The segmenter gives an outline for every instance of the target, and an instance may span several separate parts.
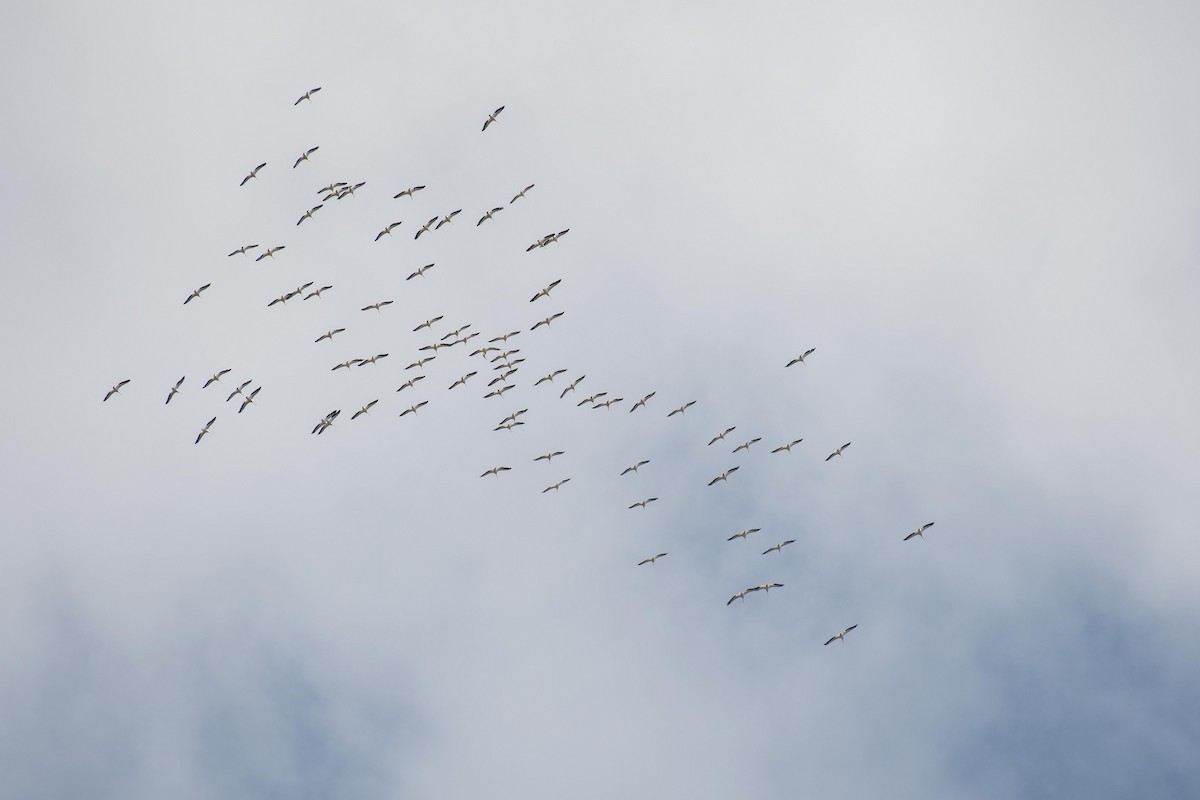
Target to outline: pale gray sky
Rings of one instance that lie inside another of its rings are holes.
[[[1197,11],[1188,4],[844,4],[432,5],[279,3],[101,7],[71,2],[14,9],[0,37],[7,123],[0,132],[0,251],[7,416],[0,456],[6,523],[0,570],[0,797],[782,797],[1186,797],[1200,792],[1196,517],[1198,284]],[[469,322],[479,342],[514,329],[524,362],[503,399],[483,399],[492,366],[456,347],[440,351],[420,384],[397,394],[422,346]],[[341,179],[366,186],[296,225],[324,185]],[[266,305],[305,282],[334,286],[321,299]],[[243,414],[225,396],[249,379],[263,391]],[[454,223],[413,241],[424,220],[462,208]],[[601,390],[624,402],[594,412],[575,403]],[[336,362],[387,351],[376,365],[331,372]],[[785,586],[727,605],[733,593],[767,581]],[[524,427],[495,433],[500,418],[525,407]],[[570,228],[559,244],[524,252],[542,234]],[[332,408],[344,413],[321,437],[308,432]],[[562,382],[587,374],[572,402]],[[932,519],[924,539],[900,539]],[[528,298],[561,278],[550,299]],[[821,643],[855,622],[845,642]],[[551,387],[532,381],[565,367]],[[790,455],[769,450],[803,436]]]

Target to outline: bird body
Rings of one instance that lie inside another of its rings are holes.
[[[795,542],[795,540],[787,540],[776,544],[761,553],[765,555],[773,551],[780,552],[784,546],[791,544]]]
[[[368,414],[370,409],[376,404],[378,403],[378,399],[377,399],[370,402],[365,405],[359,410],[354,413],[351,418],[352,420],[357,419],[360,415]]]
[[[782,452],[786,452],[790,453],[792,447],[802,442],[803,440],[802,438],[793,441],[785,445],[783,445],[772,450],[772,454]]]
[[[696,401],[690,401],[673,410],[668,414],[668,418],[677,414],[681,415],[685,413],[686,409],[696,403]]]
[[[215,415],[208,423],[206,423],[196,438],[194,444],[198,444],[201,439],[208,433],[211,427],[216,421]]]
[[[317,87],[307,91],[295,101],[294,106],[298,106],[303,101],[309,101],[311,104],[312,95],[320,91],[322,87]]]
[[[644,509],[648,504],[657,500],[659,498],[651,497],[637,502],[629,506],[629,509],[639,508],[639,507]]]
[[[833,636],[823,644],[828,645],[836,640],[840,640],[844,643],[844,636],[856,628],[857,624],[850,626],[839,633]]]
[[[647,564],[652,564],[656,562],[656,560],[669,554],[667,553],[660,553],[656,555],[645,559],[637,563],[639,566]]]
[[[815,351],[815,348],[811,348],[802,353],[795,358],[788,362],[785,366],[788,367],[792,366],[798,363],[803,364],[806,358]]]
[[[266,162],[264,162],[252,169],[250,172],[241,182],[238,186],[243,186],[251,179],[257,177],[259,171],[266,166]]]
[[[309,160],[309,157],[319,149],[319,146],[309,149],[301,154],[296,160],[293,166],[293,170],[301,163]]]
[[[191,300],[200,298],[202,292],[209,288],[212,284],[206,284],[196,289],[187,297],[183,303],[184,305],[188,304]]]
[[[219,371],[209,378],[206,382],[201,388],[206,388],[210,385],[215,382],[219,382],[222,376],[227,373],[231,371],[231,369],[224,369]]]
[[[827,462],[836,456],[842,456],[844,450],[850,446],[851,442],[848,442],[843,445],[839,447],[824,460]]]
[[[119,394],[121,388],[130,382],[130,379],[125,379],[113,386],[106,394],[103,401],[106,402],[109,398],[115,394]]]
[[[491,113],[488,116],[481,130],[486,131],[489,125],[490,125],[496,121],[500,113],[504,110],[505,106],[501,106]]]
[[[712,486],[718,482],[723,481],[727,482],[728,476],[739,469],[739,466],[735,466],[721,473],[709,482],[707,486]]]
[[[186,376],[179,379],[170,390],[165,402],[165,404],[169,404],[172,398],[179,392],[180,388],[184,381]]]
[[[919,527],[915,530],[904,537],[903,541],[907,541],[915,537],[921,537],[923,540],[923,532],[934,525],[934,522],[930,522]]]

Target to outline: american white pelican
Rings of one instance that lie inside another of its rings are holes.
[[[669,554],[667,553],[660,553],[652,557],[647,558],[637,563],[639,566],[647,564],[652,564],[656,562],[656,560]]]
[[[309,157],[319,149],[319,146],[309,149],[301,154],[296,160],[293,166],[293,170],[301,163],[309,160]]]
[[[513,385],[506,385],[489,393],[483,396],[485,400],[492,397],[500,397],[507,391],[515,387]]]
[[[268,248],[268,250],[258,256],[255,260],[260,261],[265,258],[269,257],[273,258],[275,253],[283,249],[287,246],[275,246],[277,247]]]
[[[169,404],[172,398],[179,392],[180,388],[184,381],[186,376],[179,379],[170,390],[165,402],[165,404]]]
[[[298,106],[303,101],[309,101],[311,104],[312,95],[320,91],[322,87],[317,87],[307,91],[295,101],[294,106]]]
[[[262,387],[260,386],[255,389],[250,395],[246,396],[239,409],[238,414],[242,413],[249,405],[253,403],[256,395],[260,392]]]
[[[360,367],[369,364],[375,364],[380,359],[387,357],[389,353],[383,353],[367,357],[367,358],[358,359],[358,366]]]
[[[488,475],[498,476],[500,472],[505,471],[510,471],[512,467],[504,466],[497,466],[489,469],[482,473],[480,477],[484,477]]]
[[[434,223],[438,221],[439,217],[434,216],[418,229],[414,236],[414,240],[418,239],[422,234],[431,230]]]
[[[749,590],[744,590],[733,595],[727,602],[727,606],[731,604],[736,600],[741,600],[744,602],[746,596]]]
[[[696,401],[690,401],[673,410],[668,414],[668,418],[677,414],[681,415],[685,413],[686,409],[696,403]]]
[[[553,451],[539,456],[534,459],[535,462],[543,460],[547,461],[549,463],[554,457],[559,456],[565,454],[564,451]]]
[[[534,385],[536,386],[543,382],[553,382],[556,376],[566,373],[567,369],[559,369],[551,372],[537,380]]]
[[[624,398],[618,397],[616,398],[610,398],[600,402],[594,402],[592,406],[593,409],[604,408],[608,409],[614,404],[623,401]]]
[[[507,344],[508,339],[514,336],[519,335],[520,331],[512,331],[501,336],[495,337],[489,340],[489,343],[502,343]]]
[[[531,331],[535,330],[542,325],[549,326],[553,320],[562,316],[566,313],[561,311],[553,314],[542,320],[538,321],[535,325],[531,327]]]
[[[410,280],[416,277],[423,277],[426,271],[436,265],[432,263],[422,267],[418,269],[407,277],[406,280]]]
[[[336,182],[317,190],[316,194],[326,194],[331,196],[324,199],[329,199],[337,193],[339,189],[348,185],[346,182]]]
[[[747,589],[746,592],[762,591],[769,593],[769,588],[780,588],[784,585],[780,583],[768,583]]]
[[[642,460],[624,469],[620,474],[622,476],[631,472],[637,474],[641,466],[648,464],[651,460]]]
[[[425,379],[426,375],[419,375],[410,379],[401,385],[396,391],[399,392],[406,388],[414,388],[416,383],[421,380]]]
[[[243,185],[251,179],[256,178],[258,173],[262,168],[266,166],[266,162],[263,162],[252,170],[250,172],[241,182],[239,186]]]
[[[402,417],[410,413],[414,414],[418,413],[419,409],[428,403],[428,401],[422,401],[415,404],[404,411],[398,416]]]
[[[247,245],[240,247],[229,254],[230,257],[240,254],[246,254],[250,250],[258,247],[258,244],[254,244],[250,245]]]
[[[577,407],[580,407],[586,404],[590,404],[594,405],[598,399],[607,395],[607,392],[599,392],[583,399],[577,403]]]
[[[348,370],[359,363],[360,359],[354,358],[340,363],[331,368],[331,371],[344,368]]]
[[[921,537],[923,540],[923,532],[934,525],[934,521],[923,525],[918,528],[904,537],[903,541],[907,541],[915,537]]]
[[[844,643],[844,636],[856,628],[857,624],[850,626],[839,633],[833,636],[823,644],[827,645],[836,640],[840,640]]]
[[[568,478],[563,479],[556,483],[548,487],[541,492],[546,493],[552,490],[557,492],[561,486],[570,480],[569,476]]]
[[[224,369],[217,372],[206,381],[202,388],[206,388],[214,382],[219,382],[223,375],[229,373],[232,369]]]
[[[776,448],[772,450],[772,454],[782,452],[786,452],[790,453],[792,447],[802,442],[803,440],[802,438],[793,441],[789,443]]]
[[[340,333],[345,331],[345,328],[339,328],[337,329],[330,330],[323,334],[314,341],[317,343],[327,339],[331,340],[333,336]]]
[[[444,341],[453,337],[456,337],[472,326],[470,322],[454,330],[449,332],[441,337],[441,340]]]
[[[475,370],[462,376],[449,386],[448,388],[452,390],[454,388],[461,385],[465,387],[467,380],[477,374]]]
[[[112,387],[106,394],[103,401],[106,401],[115,394],[119,394],[120,389],[125,385],[129,383],[131,379],[125,379]]]
[[[477,223],[477,227],[487,220],[493,219],[494,214],[499,212],[503,210],[503,207],[495,207],[490,210],[483,215]]]
[[[434,228],[434,230],[438,230],[444,225],[449,224],[455,216],[461,213],[462,209],[459,209],[444,215]]]
[[[766,550],[761,554],[765,555],[773,551],[781,553],[782,548],[787,545],[791,544],[795,542],[795,540],[788,540],[775,544]]]
[[[531,303],[542,297],[549,297],[551,290],[561,283],[561,279],[556,279],[546,287],[535,294],[530,301]]]
[[[423,322],[414,328],[412,332],[417,332],[424,328],[431,329],[431,325],[443,319],[443,315],[439,315]]]
[[[646,499],[636,502],[630,506],[629,505],[629,509],[639,508],[639,507],[644,509],[648,504],[657,500],[659,498],[651,497]]]
[[[389,300],[384,301],[380,301],[369,305],[360,309],[362,311],[375,310],[378,312],[381,308],[385,306],[393,303],[395,301]]]
[[[196,438],[194,444],[198,444],[201,439],[208,433],[211,427],[216,421],[215,415],[208,423],[206,423]]]
[[[303,300],[311,299],[315,297],[319,299],[323,292],[333,288],[333,285],[326,285],[315,290],[307,295],[303,297]]]
[[[505,107],[501,106],[491,113],[483,124],[482,131],[486,131],[489,125],[496,121],[499,114],[503,111]]]
[[[842,456],[844,450],[850,446],[851,442],[848,442],[843,445],[839,447],[824,460],[827,462],[836,456]]]
[[[792,366],[798,363],[803,364],[806,358],[815,351],[815,348],[811,348],[802,353],[795,358],[788,362],[785,366],[788,367]]]
[[[188,304],[191,300],[200,298],[202,292],[209,288],[212,284],[206,284],[194,290],[183,302],[184,305]]]
[[[752,533],[758,532],[760,528],[754,528],[741,531],[727,538],[727,541],[732,541],[735,539],[740,538],[744,540]]]
[[[649,399],[656,395],[656,391],[652,391],[634,403],[630,410],[631,413],[640,407],[644,407]]]
[[[375,240],[376,242],[385,235],[391,235],[392,230],[402,224],[402,221],[398,221],[389,224],[376,235]]]
[[[236,396],[241,396],[245,397],[243,391],[253,380],[248,380],[233,390],[227,398],[226,402],[230,401]]]
[[[508,370],[490,381],[487,385],[490,387],[501,382],[507,384],[509,378],[519,370],[515,367]],[[507,364],[503,364],[497,368],[503,368],[507,366]]]
[[[352,421],[362,415],[368,414],[370,409],[376,404],[378,403],[378,399],[377,399],[370,402],[354,413],[351,417]]]
[[[751,445],[760,441],[761,441],[761,437],[757,437],[740,444],[731,452],[735,453],[743,449],[748,451]]]
[[[730,433],[736,429],[736,425],[727,429],[721,433],[713,437],[708,444],[710,446],[718,441],[722,440]]]
[[[436,355],[422,358],[406,367],[405,369],[419,368],[423,370],[424,365],[435,359]]]
[[[583,375],[573,381],[564,389],[560,395],[560,399],[565,398],[565,396],[568,392],[572,392],[576,390],[578,383],[582,382],[587,375]]]
[[[415,192],[422,190],[426,188],[423,184],[419,186],[414,186],[402,191],[395,195],[393,199],[398,199],[405,196],[412,197]]]
[[[340,409],[329,412],[319,421],[312,431],[312,434],[321,434],[332,425],[334,421],[340,413]]]
[[[487,358],[490,352],[499,350],[500,348],[489,345],[486,345],[470,353],[470,356],[480,355],[485,358]]]
[[[721,473],[709,482],[707,486],[712,486],[716,483],[722,481],[728,482],[727,481],[728,476],[739,469],[741,467],[735,466]]]
[[[522,190],[515,195],[510,202],[510,205],[520,199],[525,197],[526,192],[533,188],[534,188],[535,184],[530,184]]]
[[[296,224],[298,226],[307,219],[311,219],[317,210],[323,207],[323,204],[318,204],[307,211],[299,218]]]
[[[526,424],[524,422],[516,421],[511,421],[507,422],[503,422],[493,429],[494,431],[507,430],[512,431],[515,427]]]

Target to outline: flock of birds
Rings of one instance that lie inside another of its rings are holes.
[[[522,335],[547,328],[567,312],[558,310],[536,321],[527,329],[512,330],[471,343],[482,334],[466,323],[419,348],[403,371],[408,376],[395,391],[418,390],[418,384],[432,376],[424,370],[444,351],[468,352],[474,366],[447,386],[447,391],[487,383],[483,399],[497,398],[518,387],[517,376],[526,359],[513,340]],[[302,213],[295,226],[310,220],[327,204],[353,196],[366,182],[337,181],[317,189],[322,201]],[[558,367],[539,377],[530,386],[562,386],[558,399],[582,395],[586,373],[564,383],[567,369]],[[287,291],[265,304],[268,309],[299,298],[301,302],[318,299],[335,288],[332,284],[316,287],[312,280]],[[263,386],[251,388],[252,380],[243,381],[226,396],[226,404],[240,397],[239,415],[253,405]],[[260,243],[237,246],[227,257],[254,256],[256,262],[275,257],[287,246],[275,245],[260,250]],[[601,390],[576,401],[576,406],[610,410],[626,400]],[[331,366],[331,371],[354,370],[379,363],[392,355],[388,351],[343,360]],[[413,240],[446,227],[464,210],[435,214],[417,228]],[[531,183],[513,195],[509,203],[484,210],[474,227],[496,219],[501,212],[524,198],[536,185]],[[771,589],[784,588],[784,583],[768,582],[738,591],[726,601],[727,607],[757,592],[768,595]],[[342,409],[333,409],[322,415],[311,430],[311,435],[322,435],[331,430],[341,417]],[[530,409],[515,410],[499,420],[493,431],[512,431],[527,423],[521,419]],[[569,232],[569,228],[538,236],[526,249],[526,253],[560,242]],[[550,298],[563,279],[555,279],[534,293],[528,303]],[[627,412],[648,411],[657,391],[651,391],[630,404]],[[735,463],[711,478],[708,487],[728,482],[741,467]],[[240,187],[259,180],[269,162],[258,163],[239,183]],[[391,299],[381,299],[362,306],[360,311],[380,313],[395,302]],[[214,415],[200,428],[193,443],[197,445],[212,432],[219,415]],[[441,314],[421,321],[411,332],[432,331],[444,318]],[[816,348],[807,348],[784,364],[785,369],[805,364]],[[394,200],[412,199],[427,186],[414,184],[393,195]],[[514,468],[504,463],[484,469],[480,478],[498,477]],[[291,166],[293,170],[310,161],[320,148],[315,146],[302,151]],[[350,415],[351,421],[370,414],[381,399],[369,400]],[[374,237],[375,242],[400,230],[404,220],[387,223]],[[224,367],[205,379],[202,390],[222,381],[233,369]],[[431,401],[423,398],[400,410],[399,417],[415,415]],[[202,299],[211,282],[193,289],[182,302],[185,306]],[[314,340],[318,345],[346,332],[346,326],[327,329]],[[753,437],[734,446],[732,454],[748,453],[763,437]],[[697,402],[691,399],[665,413],[666,418],[681,417]],[[776,445],[771,454],[789,453],[805,439],[799,438]],[[119,394],[132,380],[123,378],[105,393],[105,403]],[[796,539],[785,539],[766,548],[761,555],[779,554]],[[496,124],[505,107],[501,105],[485,117],[482,132]],[[165,405],[183,391],[186,375],[168,388]],[[565,454],[563,450],[551,450],[531,460],[549,464]],[[620,476],[635,475],[651,461],[642,458],[620,472]],[[711,448],[738,429],[734,425],[715,434],[707,443]],[[660,498],[651,495],[628,505],[629,510],[645,509]],[[747,540],[761,529],[749,528],[730,535],[726,541]],[[637,566],[652,566],[670,554],[662,551],[637,562]],[[436,263],[425,264],[407,276],[407,281],[425,277]],[[824,457],[826,462],[845,455],[852,442],[846,442]],[[904,542],[919,537],[935,523],[927,522],[902,538]],[[542,494],[559,491],[572,479],[566,476],[542,490]],[[842,640],[857,627],[855,623],[829,638],[824,645]],[[293,104],[311,103],[320,86],[304,92]],[[494,376],[487,380],[479,374],[487,365]]]

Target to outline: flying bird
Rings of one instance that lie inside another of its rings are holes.
[[[393,199],[398,199],[405,196],[412,197],[415,192],[422,190],[426,188],[423,184],[419,186],[414,186],[402,191],[395,195]]]
[[[495,431],[503,430],[507,430],[511,431],[513,429],[517,426],[524,425],[524,422],[514,421],[507,422],[503,422],[493,429]]]
[[[478,373],[476,371],[472,371],[462,376],[448,387],[451,390],[456,387],[461,385],[465,386],[468,379],[472,377]]]
[[[552,490],[558,491],[562,485],[569,481],[571,479],[570,478],[565,478],[541,491],[542,493],[546,493]],[[524,424],[522,423],[512,423],[515,424]]]
[[[558,369],[538,379],[538,380],[534,385],[536,386],[543,382],[552,382],[557,375],[565,373],[567,369]]]
[[[376,399],[363,406],[362,408],[354,413],[351,418],[352,420],[357,419],[360,415],[368,414],[371,407],[378,403],[378,399]]]
[[[732,452],[735,453],[743,449],[748,451],[751,445],[759,441],[761,441],[761,437],[757,437],[737,446]]]
[[[247,254],[248,251],[255,248],[259,246],[258,244],[253,244],[251,245],[247,245],[240,247],[229,254],[230,257],[240,254]]]
[[[495,207],[488,211],[481,217],[477,223],[477,227],[485,221],[493,219],[494,214],[499,212],[503,210],[503,207]]]
[[[125,385],[129,383],[131,379],[125,379],[112,387],[106,394],[103,401],[107,401],[112,396],[119,393],[120,389]]]
[[[727,477],[740,468],[741,467],[735,466],[721,473],[709,482],[707,486],[712,486],[721,480],[727,482]]]
[[[331,368],[331,371],[344,368],[348,370],[359,363],[361,359],[355,358],[340,363]]]
[[[436,356],[429,356],[420,359],[417,361],[407,366],[405,369],[419,368],[423,370],[424,365],[436,358]]]
[[[668,414],[668,418],[677,414],[681,415],[685,413],[686,409],[696,403],[696,401],[690,401],[673,410]]]
[[[544,460],[549,463],[554,457],[565,454],[564,451],[553,451],[539,456],[534,459],[535,463],[537,461]]]
[[[934,521],[923,525],[918,528],[904,537],[903,541],[907,541],[915,537],[921,537],[923,540],[923,532],[934,525]]]
[[[253,380],[248,380],[233,390],[227,398],[226,402],[230,401],[236,396],[241,396],[245,397],[243,391]]]
[[[760,528],[754,528],[741,531],[727,538],[727,541],[732,541],[735,539],[740,538],[744,540],[752,533],[758,532]]]
[[[590,404],[594,406],[598,399],[607,395],[607,392],[599,392],[585,398],[577,403],[577,407],[580,407],[586,404]]]
[[[776,448],[772,450],[772,454],[782,452],[786,452],[790,453],[792,447],[802,442],[803,440],[802,438],[793,441],[789,443]]]
[[[385,235],[391,235],[392,230],[402,224],[400,220],[389,224],[376,235],[375,240],[376,242]]]
[[[486,121],[485,121],[481,130],[486,131],[489,125],[496,121],[499,114],[506,108],[502,105],[489,115]]]
[[[333,288],[331,285],[327,285],[315,290],[307,295],[303,297],[303,300],[307,300],[315,297],[319,298],[323,292]]]
[[[423,277],[426,271],[436,265],[431,263],[422,267],[418,269],[407,277],[406,280],[410,280],[416,277]]]
[[[266,166],[266,162],[263,162],[252,170],[250,172],[241,182],[239,185],[241,186],[253,178],[257,178],[257,174],[262,168]]]
[[[382,307],[393,303],[395,301],[389,300],[385,300],[387,301],[382,301],[371,304],[361,309],[361,311],[374,310],[379,311]]]
[[[186,376],[179,379],[170,390],[165,402],[165,404],[169,404],[172,398],[179,392],[180,388],[184,381]]]
[[[628,473],[632,472],[637,474],[640,467],[649,463],[650,463],[650,460],[642,460],[630,466],[623,470],[620,474],[622,476]]]
[[[716,442],[722,440],[730,433],[736,429],[736,425],[727,429],[721,433],[713,437],[708,444],[710,446]]]
[[[502,343],[507,344],[507,340],[513,336],[519,335],[520,331],[512,331],[501,336],[495,337],[489,340],[489,344],[494,343]]]
[[[296,224],[298,227],[306,219],[311,219],[316,211],[323,207],[323,204],[318,204],[304,213],[298,220]]]
[[[648,504],[657,500],[659,498],[651,497],[637,502],[628,507],[632,509],[640,507],[644,509]]]
[[[848,442],[843,445],[839,447],[824,460],[827,462],[836,456],[842,456],[844,450],[850,446],[851,442]]]
[[[532,331],[543,325],[549,326],[553,320],[562,316],[566,313],[561,311],[553,314],[544,319],[537,322],[530,330]]]
[[[434,223],[438,221],[439,217],[435,216],[429,220],[419,229],[417,231],[414,236],[414,240],[418,239],[424,233],[429,231]]]
[[[505,466],[497,466],[489,469],[482,473],[480,477],[484,477],[490,475],[498,476],[500,472],[505,471],[511,470],[511,467]]]
[[[298,106],[301,102],[306,100],[311,103],[312,95],[321,90],[321,87],[317,87],[307,91],[295,101],[294,106]]]
[[[340,409],[329,412],[319,421],[312,431],[312,434],[321,434],[332,425],[334,421],[340,413]]]
[[[336,182],[317,190],[316,194],[326,194],[330,196],[323,199],[327,200],[330,199],[337,194],[340,188],[349,185],[345,182]]]
[[[202,292],[208,289],[212,285],[210,284],[206,284],[194,290],[183,302],[184,305],[188,304],[191,300],[200,298]]]
[[[507,385],[488,393],[484,395],[484,399],[487,399],[491,397],[498,397],[502,396],[505,392],[513,388],[513,385]]]
[[[440,315],[423,322],[413,329],[413,332],[417,332],[423,328],[427,328],[431,330],[431,325],[443,319],[443,315]]]
[[[194,444],[198,444],[201,439],[208,433],[211,427],[216,421],[215,415],[211,420],[206,423],[196,438]]]
[[[426,375],[419,375],[410,379],[400,386],[396,391],[399,392],[406,388],[414,388],[416,382],[425,379]]]
[[[510,205],[520,199],[525,197],[526,192],[533,188],[534,188],[535,184],[530,184],[522,190],[515,195],[510,202]]]
[[[815,348],[811,348],[802,353],[795,358],[788,362],[785,366],[788,367],[792,366],[798,363],[803,364],[806,358],[815,351]]]
[[[762,554],[765,555],[773,551],[780,552],[784,546],[791,544],[795,542],[795,540],[787,540],[776,544],[766,550],[764,550]]]
[[[434,230],[438,230],[444,225],[449,224],[455,216],[461,213],[462,209],[451,212],[443,217],[434,228]]]
[[[214,382],[219,382],[223,375],[229,373],[232,369],[224,369],[217,372],[206,381],[202,388],[206,388]]]
[[[844,636],[856,628],[857,624],[850,626],[844,630],[828,639],[824,644],[828,645],[836,640],[840,640],[844,643]]]
[[[649,399],[656,395],[656,391],[652,391],[637,401],[630,409],[630,413],[636,410],[640,407],[644,407]]]
[[[577,384],[583,381],[586,375],[581,376],[572,382],[564,389],[560,395],[560,399],[565,398],[565,395],[569,392],[573,392],[577,389]]]
[[[637,563],[639,566],[647,564],[652,564],[656,562],[656,560],[669,554],[667,553],[660,553],[652,557],[647,558]]]
[[[346,330],[345,328],[340,328],[336,329],[330,330],[323,334],[314,341],[317,343],[327,339],[331,340],[333,336]]]
[[[365,185],[365,181],[350,186],[346,186],[336,194],[336,199],[340,200],[347,196],[353,196],[357,189]]]
[[[309,160],[309,157],[319,149],[319,146],[309,149],[301,154],[296,160],[293,166],[293,170],[301,163]]]
[[[735,600],[740,600],[744,601],[747,594],[750,590],[744,590],[733,595],[727,602],[727,606],[731,605]]]
[[[784,585],[780,583],[768,583],[747,589],[746,592],[763,591],[769,593],[769,588],[780,588]]]
[[[531,303],[542,297],[549,297],[551,290],[561,283],[561,279],[557,279],[551,283],[546,287],[535,294],[530,301]]]
[[[268,248],[268,250],[258,256],[255,260],[260,261],[265,258],[269,257],[273,258],[275,253],[285,248],[287,246],[275,246],[277,247]]]
[[[387,357],[389,353],[383,353],[364,358],[358,359],[358,363],[357,366],[363,366],[367,364],[375,364],[380,359]]]
[[[253,403],[256,395],[260,392],[262,387],[260,386],[255,389],[250,395],[246,396],[239,409],[238,414],[242,413],[249,405]]]
[[[419,409],[428,403],[428,401],[422,401],[415,404],[404,411],[398,416],[402,417],[410,413],[414,414],[418,413]]]

